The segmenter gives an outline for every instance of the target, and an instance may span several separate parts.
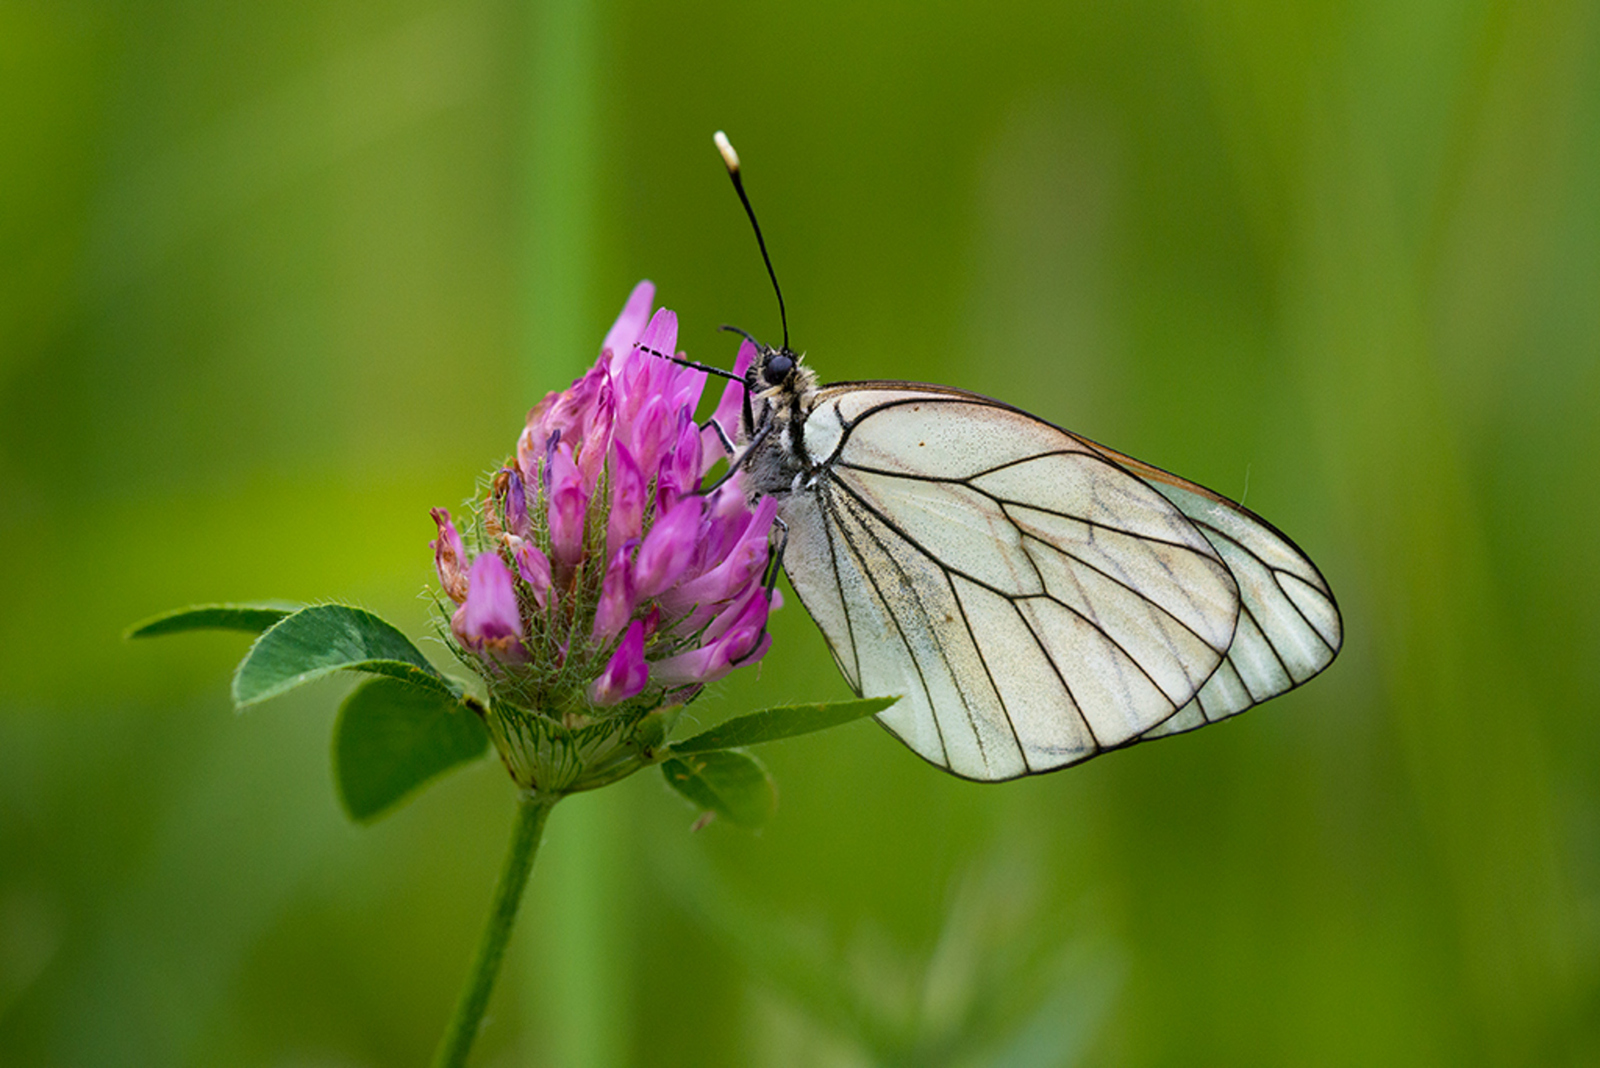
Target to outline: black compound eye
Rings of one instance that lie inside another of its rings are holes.
[[[764,379],[769,386],[778,386],[784,383],[794,368],[794,359],[786,353],[780,351],[770,357],[764,364],[762,374]]]

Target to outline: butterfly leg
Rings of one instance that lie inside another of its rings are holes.
[[[776,543],[769,543],[769,560],[767,570],[764,575],[765,592],[770,606],[774,591],[777,575],[780,568],[788,538],[788,525],[780,518],[774,517],[773,523],[777,529]],[[741,666],[764,651],[763,647],[766,631],[764,623],[762,632],[753,645],[750,652],[745,658],[734,662],[736,666]]]
[[[769,423],[757,432],[743,452],[736,457],[730,464],[728,469],[710,486],[702,488],[699,492],[701,496],[707,496],[716,491],[736,473],[744,464],[746,458],[754,455],[756,447],[767,437],[771,430],[773,424]]]
[[[789,535],[789,529],[783,519],[775,516],[773,522],[777,532],[776,543],[769,546],[769,559],[767,571],[764,577],[765,588],[770,600],[780,571]]]
[[[701,427],[703,431],[708,427],[714,430],[728,456],[735,455],[736,449],[724,428],[714,418]]]

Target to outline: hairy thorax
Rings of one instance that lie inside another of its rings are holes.
[[[820,455],[811,446],[808,435],[816,404],[815,376],[808,369],[798,366],[790,381],[756,396],[756,432],[742,461],[745,472],[747,491],[752,502],[764,495],[782,496],[805,488],[826,463],[827,453]],[[831,424],[828,415],[823,415],[819,429]]]

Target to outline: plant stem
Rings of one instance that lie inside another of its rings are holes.
[[[433,1068],[462,1068],[478,1033],[508,942],[548,815],[558,797],[527,792],[520,802],[509,847],[494,894],[489,920],[480,941],[469,978],[433,1060]]]

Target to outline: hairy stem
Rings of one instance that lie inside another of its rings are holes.
[[[489,920],[481,938],[468,980],[433,1060],[433,1068],[462,1068],[480,1028],[537,851],[548,814],[558,798],[529,792],[523,795],[514,824],[512,840],[495,889]]]

